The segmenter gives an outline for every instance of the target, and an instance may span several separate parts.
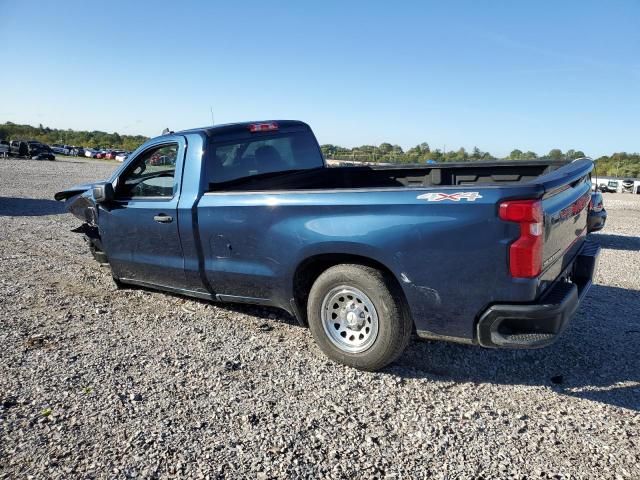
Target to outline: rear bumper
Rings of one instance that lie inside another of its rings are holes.
[[[553,343],[567,326],[590,287],[595,274],[601,246],[586,240],[573,262],[562,275],[560,280],[536,302],[531,304],[496,304],[489,307],[481,316],[477,325],[477,340],[480,345],[491,348],[540,348]]]

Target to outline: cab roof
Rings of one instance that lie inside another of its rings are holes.
[[[253,121],[234,123],[230,123],[191,129],[179,131],[174,133],[178,134],[199,133],[203,133],[208,136],[244,132],[248,130],[251,125],[257,124],[276,123],[280,129],[291,127],[305,127],[311,129],[306,123],[296,120],[263,120],[259,121]]]

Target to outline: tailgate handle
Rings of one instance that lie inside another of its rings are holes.
[[[164,214],[160,214],[153,217],[155,222],[162,223],[171,223],[173,219],[172,216],[169,216]]]

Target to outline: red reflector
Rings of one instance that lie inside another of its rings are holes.
[[[519,200],[503,202],[499,207],[499,217],[503,220],[520,224],[520,237],[509,246],[509,265],[511,276],[519,278],[533,278],[540,274],[542,267],[543,241],[543,215],[541,202],[537,200]]]
[[[253,133],[258,132],[271,131],[278,130],[278,124],[275,122],[268,122],[266,123],[262,123],[250,124],[248,128],[249,128],[249,131]]]

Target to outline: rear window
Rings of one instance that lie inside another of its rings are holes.
[[[210,144],[207,159],[206,172],[210,186],[256,176],[281,172],[305,170],[322,167],[324,164],[322,156],[314,136],[310,131],[297,131],[288,133],[264,134],[255,134],[251,138]]]

